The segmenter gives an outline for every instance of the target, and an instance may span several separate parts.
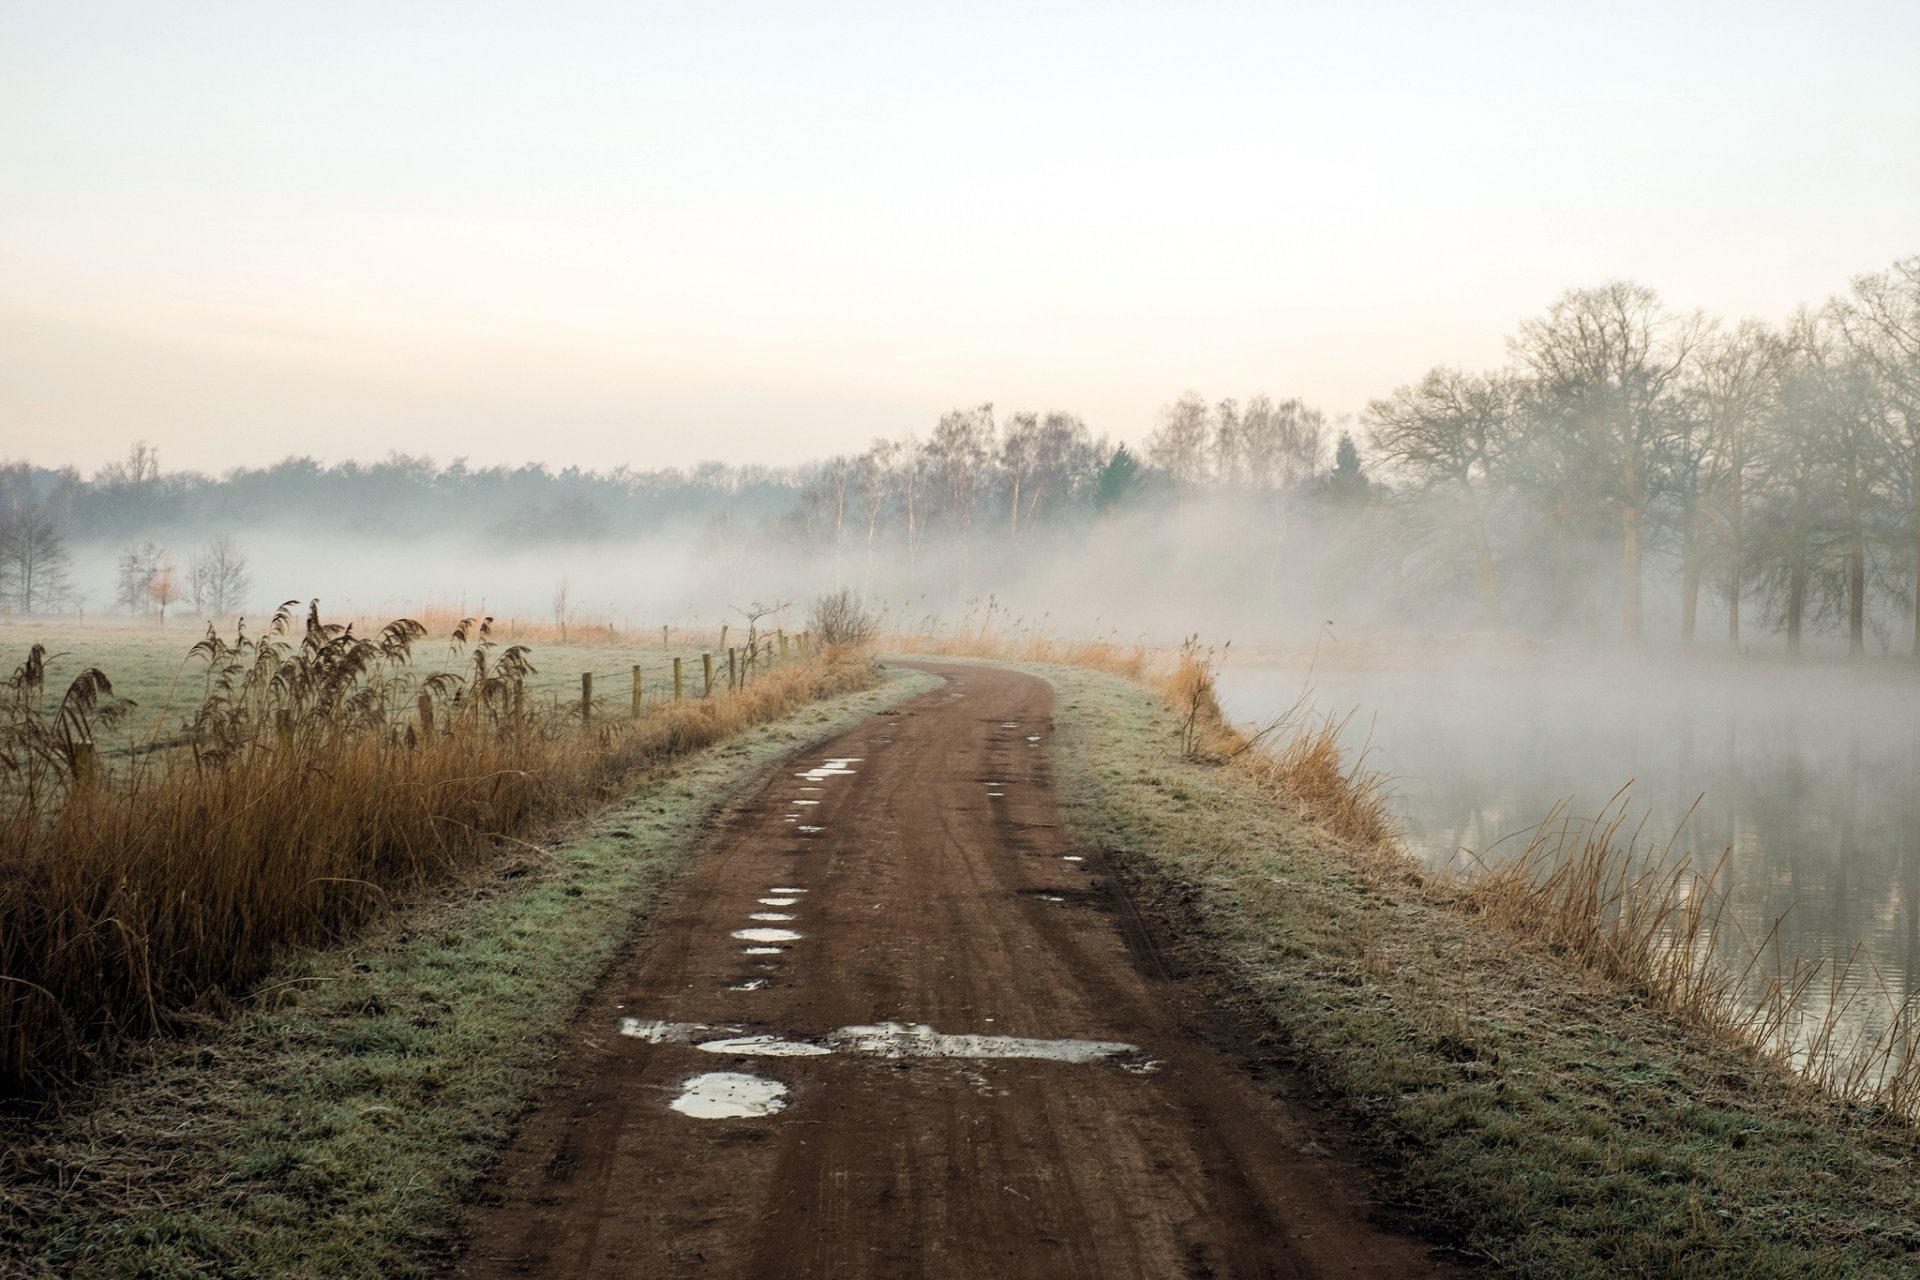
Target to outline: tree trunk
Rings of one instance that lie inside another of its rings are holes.
[[[1496,569],[1487,523],[1487,517],[1478,498],[1469,488],[1468,498],[1474,517],[1474,538],[1477,576],[1485,626],[1498,631],[1503,625],[1501,601]]]
[[[1643,640],[1640,526],[1642,512],[1639,507],[1622,505],[1622,636],[1627,643],[1637,644]]]
[[[1858,463],[1856,458],[1849,469],[1848,486],[1849,537],[1847,559],[1849,634],[1849,654],[1855,657],[1864,656],[1864,605],[1865,583],[1861,488]]]
[[[1802,651],[1802,618],[1804,610],[1808,576],[1803,542],[1796,550],[1790,569],[1786,607],[1787,617],[1787,641],[1789,653],[1797,655]]]
[[[1682,571],[1682,599],[1681,636],[1683,645],[1691,647],[1695,638],[1701,581],[1701,555],[1696,539],[1690,537],[1684,556]]]
[[[1730,553],[1731,563],[1729,572],[1728,603],[1729,612],[1728,635],[1730,648],[1737,652],[1740,646],[1740,613],[1743,570],[1743,472],[1737,461],[1733,469],[1730,513]]]
[[[1500,594],[1491,547],[1485,529],[1476,530],[1476,551],[1477,571],[1485,625],[1491,630],[1499,630],[1503,624]]]
[[[1911,455],[1912,486],[1915,514],[1916,541],[1914,646],[1913,655],[1916,661],[1920,661],[1920,449],[1913,449]]]

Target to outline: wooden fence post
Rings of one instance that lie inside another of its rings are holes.
[[[728,666],[728,687],[730,692],[738,687],[738,668],[737,651],[733,648],[727,648]]]
[[[676,701],[681,700],[683,696],[683,681],[682,658],[676,655],[672,660],[673,674],[673,696]]]
[[[669,627],[663,624],[661,628],[662,634],[662,644],[663,650],[670,648],[669,639]]]
[[[643,698],[643,686],[642,667],[638,664],[632,664],[632,718],[638,719],[641,715]]]
[[[780,658],[784,661],[788,656],[788,639],[784,631],[783,629],[778,633]]]
[[[722,624],[720,629],[719,648],[725,648],[730,624]]]
[[[710,697],[713,689],[714,671],[713,655],[709,653],[702,653],[704,680],[703,697]]]
[[[593,686],[593,673],[583,673],[581,678],[582,692],[582,723],[584,728],[590,724],[592,712]]]

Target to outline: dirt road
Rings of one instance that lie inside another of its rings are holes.
[[[1061,826],[1048,771],[1051,689],[1037,678],[992,668],[932,666],[948,683],[777,771],[714,839],[678,900],[655,923],[576,1027],[562,1084],[533,1115],[471,1219],[460,1274],[471,1277],[944,1277],[1413,1276],[1453,1274],[1417,1242],[1372,1224],[1360,1178],[1319,1146],[1313,1122],[1196,1034],[1209,1013],[1187,986],[1157,974],[1126,900]]]

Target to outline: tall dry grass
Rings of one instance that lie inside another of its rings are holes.
[[[1674,838],[1658,845],[1626,826],[1629,810],[1624,789],[1594,818],[1573,817],[1562,805],[1531,831],[1519,853],[1496,860],[1470,858],[1466,867],[1436,881],[1436,890],[1510,934],[1538,941],[1666,1011],[1684,1024],[1773,1059],[1828,1094],[1909,1122],[1920,1121],[1920,1040],[1912,998],[1897,995],[1862,945],[1828,957],[1788,957],[1779,948],[1777,925],[1764,939],[1749,938],[1735,924],[1725,889],[1731,849],[1704,867],[1674,853]]]
[[[422,624],[398,620],[368,639],[310,613],[303,625],[285,607],[259,637],[209,635],[193,651],[206,666],[203,703],[185,725],[186,749],[110,760],[93,754],[92,732],[124,711],[102,672],[84,671],[53,716],[42,711],[37,658],[14,673],[0,725],[0,1093],[57,1083],[123,1044],[215,1010],[259,976],[286,946],[341,937],[392,898],[486,861],[532,827],[606,797],[643,770],[870,678],[870,662],[842,651],[771,666],[735,692],[654,704],[632,719],[625,708],[598,710],[584,726],[578,704],[556,709],[526,695],[533,664],[525,645],[499,645],[475,618],[452,628],[466,659],[457,671],[422,671],[412,664]]]

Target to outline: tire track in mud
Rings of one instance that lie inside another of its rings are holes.
[[[717,833],[679,893],[584,1012],[568,1042],[559,1084],[532,1115],[468,1219],[462,1277],[1403,1277],[1456,1274],[1419,1243],[1376,1222],[1362,1175],[1315,1144],[1320,1126],[1194,1032],[1193,993],[1174,979],[1130,900],[1062,827],[1048,761],[1052,691],[1041,679],[991,667],[926,665],[948,683],[775,770]]]

